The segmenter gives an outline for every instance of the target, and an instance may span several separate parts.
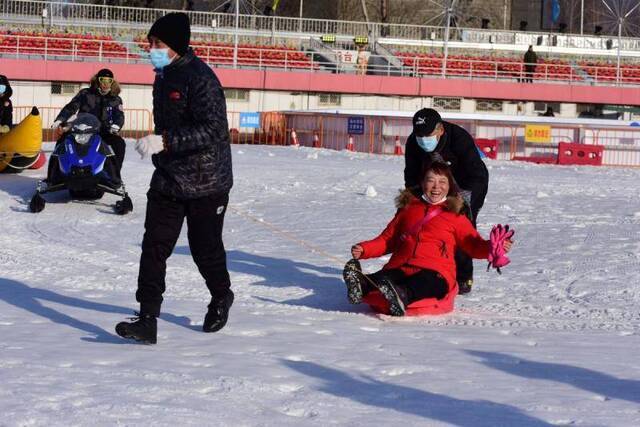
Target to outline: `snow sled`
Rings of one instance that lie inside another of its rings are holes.
[[[38,182],[36,192],[30,201],[29,208],[34,213],[41,212],[45,207],[46,202],[42,195],[60,191],[67,190],[73,200],[98,200],[106,193],[121,197],[114,207],[117,214],[125,214],[133,210],[132,202],[126,191],[118,173],[115,156],[110,146],[104,143],[99,133],[101,124],[95,116],[87,113],[79,113],[74,121],[70,123],[63,137],[57,144],[50,158],[47,178]]]
[[[453,311],[455,298],[458,293],[457,283],[447,294],[443,299],[427,298],[420,300],[414,302],[405,307],[405,316],[437,315],[447,313]],[[383,314],[390,314],[389,308],[389,304],[382,294],[378,291],[374,290],[365,295],[362,301],[370,306],[375,312]]]
[[[0,136],[0,172],[16,173],[25,169],[43,167],[45,156],[41,151],[42,143],[42,122],[40,114],[37,108],[33,107],[31,113],[26,117],[15,127],[7,133]]]

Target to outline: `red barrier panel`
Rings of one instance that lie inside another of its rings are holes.
[[[561,143],[558,144],[558,164],[565,165],[594,165],[598,166],[602,165],[602,159],[604,147],[599,145],[568,143]]]
[[[495,139],[490,139],[478,138],[474,140],[478,147],[488,158],[493,159],[497,159],[498,149],[498,141]]]

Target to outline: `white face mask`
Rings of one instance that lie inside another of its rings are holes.
[[[422,196],[423,200],[424,200],[430,204],[436,205],[437,204],[443,203],[447,199],[447,195],[445,195],[439,200],[435,201],[431,199],[431,198],[424,194]]]

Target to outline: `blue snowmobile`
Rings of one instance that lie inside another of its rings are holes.
[[[111,148],[103,142],[99,132],[101,126],[100,122],[94,115],[87,113],[79,113],[74,121],[68,124],[64,136],[57,144],[50,158],[49,163],[47,178],[38,182],[36,192],[33,196],[29,205],[31,212],[37,213],[44,209],[46,202],[42,195],[64,190],[68,190],[72,200],[98,200],[106,193],[121,197],[114,207],[116,213],[123,215],[133,210],[132,202],[119,175],[115,156]]]

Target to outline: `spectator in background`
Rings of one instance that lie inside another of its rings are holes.
[[[533,83],[533,76],[535,72],[536,68],[537,60],[537,55],[534,51],[532,45],[529,45],[528,51],[524,54],[523,63],[524,61],[525,76],[523,82],[527,83]]]
[[[547,106],[547,108],[545,112],[541,114],[541,116],[546,117],[555,117],[555,115],[552,107],[551,106]]]
[[[8,133],[12,127],[13,115],[13,110],[12,103],[10,98],[12,95],[12,89],[10,84],[6,76],[0,74],[0,134]]]
[[[368,57],[367,52],[364,46],[359,46],[358,48],[357,59],[357,66],[358,74],[363,75],[367,74],[368,61]]]

